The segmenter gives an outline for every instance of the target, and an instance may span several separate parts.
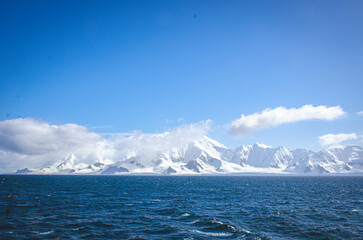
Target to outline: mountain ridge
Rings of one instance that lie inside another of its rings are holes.
[[[31,169],[25,168],[17,171],[18,174],[89,174],[100,175],[105,174],[109,175],[126,174],[242,174],[246,173],[265,174],[285,174],[289,175],[300,174],[316,175],[329,174],[363,174],[363,148],[359,146],[332,147],[316,152],[305,149],[290,150],[285,147],[280,146],[275,148],[260,143],[256,143],[252,145],[245,145],[235,148],[229,148],[218,142],[206,136],[201,137],[201,138],[190,143],[162,151],[157,151],[156,156],[147,156],[140,153],[134,153],[116,161],[98,161],[91,164],[82,163],[73,153],[63,159],[51,165],[36,169]]]

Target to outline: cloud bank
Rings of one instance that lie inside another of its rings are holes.
[[[8,120],[0,122],[0,149],[6,151],[28,155],[42,155],[58,151],[71,151],[84,147],[101,140],[101,136],[95,133],[88,131],[85,127],[74,124],[53,125],[33,119],[20,119]]]
[[[344,141],[350,140],[357,139],[357,135],[354,133],[349,134],[341,133],[339,134],[327,134],[319,137],[319,143],[324,146],[337,145],[338,145]]]
[[[275,127],[282,124],[295,122],[314,119],[325,120],[332,120],[340,117],[346,114],[340,106],[329,107],[325,106],[319,106],[315,107],[311,105],[305,105],[299,108],[292,108],[288,109],[284,107],[278,107],[274,109],[265,109],[260,113],[256,113],[246,116],[242,114],[240,118],[233,121],[230,125],[229,133],[234,136],[243,136],[251,134],[253,132],[266,128]]]
[[[148,134],[139,132],[135,132],[130,135],[113,135],[109,137],[104,137],[99,134],[90,131],[86,127],[75,124],[52,125],[46,122],[29,118],[24,119],[20,118],[0,122],[0,172],[11,172],[23,167],[33,168],[37,168],[52,164],[63,159],[71,154],[75,154],[81,163],[93,163],[97,161],[107,161],[115,162],[131,155],[143,155],[151,158],[157,154],[157,152],[187,144],[200,138],[208,132],[210,128],[210,120],[188,125],[183,125],[165,132],[156,134]]]

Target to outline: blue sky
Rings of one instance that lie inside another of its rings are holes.
[[[363,132],[362,114],[355,114],[363,110],[363,23],[363,1],[0,1],[0,121],[18,118],[32,118],[57,124],[74,123],[84,126],[97,133],[121,133],[138,130],[149,133],[161,132],[182,124],[188,124],[208,120],[212,121],[209,136],[231,147],[259,142],[275,146],[282,145],[292,148],[303,147],[313,149],[320,149],[318,137],[325,134],[354,133],[359,137],[353,143],[361,145]],[[246,136],[235,137],[228,134],[228,124],[244,115],[260,113],[267,108],[274,109],[278,107],[299,108],[307,104],[331,107],[340,106],[346,115],[330,121],[315,119],[293,122],[262,129]]]

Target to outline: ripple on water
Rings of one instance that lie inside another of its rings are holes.
[[[49,231],[43,232],[38,233],[38,235],[48,235],[54,232],[53,230]]]
[[[234,225],[227,221],[223,220],[224,221],[214,218],[202,218],[191,222],[192,227],[193,226],[198,229],[193,229],[192,232],[196,233],[199,235],[213,237],[218,237],[227,238],[225,237],[242,238],[252,236],[251,232],[242,228],[238,228]]]
[[[164,226],[153,226],[152,228],[144,229],[143,232],[145,233],[154,235],[155,234],[160,235],[164,235],[176,232],[177,229],[174,227],[166,225],[162,225]]]
[[[337,178],[251,177],[152,177],[120,176],[116,177],[98,176],[4,176],[5,181],[0,188],[0,236],[4,239],[78,239],[82,238],[93,239],[235,239],[361,239],[363,228],[361,223],[363,191],[361,189],[363,177]]]
[[[223,233],[207,232],[197,230],[193,230],[193,232],[203,235],[207,236],[216,237],[230,237],[234,234],[230,233]]]
[[[186,217],[185,218],[192,216],[188,213],[184,213],[180,216],[182,217]]]
[[[234,232],[236,231],[236,228],[230,224],[226,222],[223,222],[217,219],[211,219],[206,218],[198,220],[197,220],[192,223],[194,225],[203,227],[203,229],[210,230],[228,230]]]

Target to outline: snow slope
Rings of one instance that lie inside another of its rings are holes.
[[[345,147],[339,146],[333,147],[316,152],[304,149],[290,150],[284,147],[279,147],[275,148],[258,143],[251,145],[244,145],[233,149],[229,148],[206,136],[187,144],[162,151],[158,151],[156,155],[146,156],[139,153],[134,153],[124,158],[113,161],[99,161],[92,164],[86,164],[72,154],[63,160],[39,169],[26,169],[18,170],[17,173],[22,174],[106,174],[110,175],[119,174],[185,174],[254,173],[299,174],[310,174],[314,175],[327,174],[363,174],[363,148],[358,146],[349,146]]]

